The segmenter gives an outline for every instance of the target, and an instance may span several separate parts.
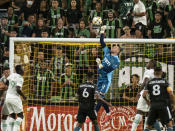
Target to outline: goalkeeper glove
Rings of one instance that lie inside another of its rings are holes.
[[[96,61],[98,65],[99,69],[103,68],[103,64],[102,66],[100,58],[96,58]]]
[[[104,34],[105,30],[106,30],[106,26],[102,26],[100,32],[100,34]]]
[[[96,61],[98,65],[102,63],[101,62],[100,58],[96,58]]]

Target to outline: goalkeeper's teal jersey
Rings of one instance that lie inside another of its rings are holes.
[[[118,68],[120,64],[120,60],[118,56],[112,56],[110,51],[108,47],[106,45],[103,49],[104,53],[104,57],[102,61],[103,68],[102,66],[102,68],[98,70],[99,75],[97,85],[98,86],[97,90],[102,93],[107,93],[108,90],[111,84],[113,75],[113,71],[117,68]]]
[[[117,68],[118,68],[120,64],[120,60],[118,56],[112,56],[111,53],[110,49],[108,48],[104,42],[104,34],[101,34],[100,41],[102,47],[104,52],[104,56],[101,65],[102,63],[103,67],[98,69],[99,77],[98,75],[97,89],[98,91],[105,94],[108,90],[110,86],[112,79],[113,75],[113,71]]]
[[[104,53],[104,56],[102,62],[103,68],[99,70],[102,70],[103,73],[109,73],[119,67],[120,63],[120,60],[118,56],[112,56],[110,51],[108,47],[106,45],[103,49]]]

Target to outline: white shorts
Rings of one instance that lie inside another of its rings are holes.
[[[9,112],[5,114],[8,115],[14,113],[18,114],[19,113],[23,112],[23,108],[22,101],[20,98],[16,99],[9,98],[5,100],[4,107],[7,108],[7,112]]]
[[[140,110],[144,112],[148,112],[150,107],[142,96],[140,96],[140,97],[137,104],[137,110]]]

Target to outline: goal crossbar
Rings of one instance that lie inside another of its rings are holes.
[[[92,43],[101,41],[98,39],[100,38],[31,38],[15,37],[11,37],[10,40],[10,42],[18,41],[19,42],[29,41],[32,42],[68,42],[72,43],[74,42],[87,43],[85,42]],[[108,43],[140,43],[138,44],[147,43],[172,43],[170,44],[175,43],[175,39],[110,39],[106,38],[104,41]]]

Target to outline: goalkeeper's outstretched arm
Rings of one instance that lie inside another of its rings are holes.
[[[106,45],[104,41],[104,34],[101,34],[100,36],[100,40],[101,46],[102,48],[106,47]]]
[[[104,41],[104,36],[105,28],[107,27],[103,26],[101,27],[100,36],[100,41],[102,48],[106,47],[106,45]]]

